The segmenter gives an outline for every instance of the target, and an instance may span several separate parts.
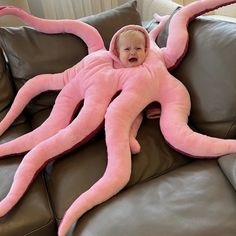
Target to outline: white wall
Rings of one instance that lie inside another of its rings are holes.
[[[236,4],[231,4],[233,5],[223,7],[218,9],[214,11],[214,14],[217,14],[227,16],[236,17]],[[197,0],[171,0],[182,5],[185,5],[195,1]]]
[[[0,26],[18,26],[24,24],[20,21],[15,17],[11,16],[3,16],[5,17],[0,17]],[[27,0],[0,0],[0,5],[13,5],[19,7],[28,11],[29,11],[29,8]]]
[[[0,5],[14,5],[18,7],[22,8],[28,11],[30,10],[32,14],[41,17],[54,19],[65,18],[70,18],[74,19],[97,13],[102,11],[107,10],[122,4],[129,0],[4,0],[2,1],[0,0]],[[169,14],[176,7],[176,3],[183,4],[187,4],[196,0],[137,0],[139,10],[144,14],[144,20],[151,19],[154,12],[159,12],[159,14]],[[0,17],[0,26],[18,26],[24,24],[15,17],[7,16],[5,17]],[[236,17],[236,4],[234,4],[217,10],[213,13],[231,16]]]
[[[83,17],[88,15],[95,14],[99,12],[113,8],[127,1],[128,0],[72,0],[28,0],[28,3],[30,7],[32,14],[42,17],[53,19],[67,18],[71,18],[74,19]]]

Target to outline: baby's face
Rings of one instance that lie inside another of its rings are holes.
[[[146,42],[144,34],[141,32],[137,32],[133,34],[128,34],[120,35],[119,39],[117,43],[117,48],[118,54],[121,64],[125,67],[135,67],[141,65],[144,61],[146,57]]]

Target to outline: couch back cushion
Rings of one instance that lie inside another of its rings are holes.
[[[182,61],[176,69],[170,72],[187,87],[191,97],[191,112],[189,122],[193,129],[201,133],[212,136],[223,138],[236,138],[236,128],[235,121],[236,113],[235,109],[236,103],[236,68],[235,64],[236,52],[236,23],[218,20],[205,16],[201,16],[191,22],[188,27],[189,35],[189,45],[187,53]],[[169,20],[166,25],[160,33],[156,41],[159,47],[165,47],[168,34]],[[147,30],[151,30],[157,25],[154,21],[150,23]],[[177,8],[171,16],[170,21],[173,16],[180,8]]]
[[[45,34],[28,27],[15,28],[11,28],[0,28],[0,40],[1,46],[7,57],[15,86],[19,90],[25,82],[34,76],[40,74],[61,72],[79,62],[84,57],[87,55],[87,48],[84,42],[79,38],[70,34]],[[141,18],[136,8],[137,4],[136,1],[131,1],[127,3],[108,11],[91,16],[83,18],[81,20],[97,28],[103,38],[106,47],[108,48],[110,40],[115,32],[122,27],[129,24],[141,24]],[[41,116],[45,110],[45,116],[47,116],[55,100],[57,93],[53,92],[49,92],[44,94],[43,94],[32,100],[26,110],[31,116],[34,119],[34,115],[40,111]],[[34,121],[36,127],[45,117],[37,116],[37,120]]]
[[[230,22],[211,19],[207,17],[203,16],[196,19],[190,23],[188,28],[189,34],[189,47],[186,55],[178,67],[171,73],[185,85],[190,93],[192,105],[189,122],[193,129],[197,130],[198,132],[212,136],[223,138],[236,138],[236,129],[235,122],[236,112],[234,108],[236,105],[236,68],[235,64],[236,52],[236,24]],[[159,34],[156,41],[159,47],[165,47],[169,32],[169,22],[177,11],[182,8],[178,7],[172,14],[165,26]],[[151,30],[158,24],[152,20],[148,25],[147,30]]]
[[[14,98],[15,94],[13,88],[13,86],[11,82],[11,78],[8,70],[6,64],[5,59],[3,55],[2,51],[0,51],[0,89],[1,93],[0,100],[0,120],[4,117],[10,105]]]
[[[190,118],[190,123],[200,132],[209,135],[224,138],[236,138],[236,126],[235,122],[236,112],[236,66],[235,62],[236,56],[236,24],[224,21],[211,20],[201,16],[199,19],[195,20],[190,24],[189,29],[190,40],[188,52],[181,64],[179,66],[173,73],[175,77],[182,81],[187,88],[191,96],[192,106]]]
[[[4,118],[8,111],[15,96],[14,84],[12,83],[12,79],[10,74],[9,69],[7,66],[5,58],[3,54],[2,50],[0,50],[0,121]],[[29,132],[30,128],[29,122],[28,122],[26,118],[22,113],[13,123],[13,127],[5,132],[0,137],[0,143],[4,143],[5,142],[13,139],[27,132]]]

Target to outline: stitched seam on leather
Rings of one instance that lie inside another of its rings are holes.
[[[50,211],[51,215],[51,219],[44,225],[38,228],[34,229],[30,232],[25,234],[24,236],[28,236],[35,232],[40,230],[46,227],[50,224],[55,221],[55,218],[54,213],[52,208],[50,198],[49,200],[49,195],[48,190],[46,186],[46,181],[44,177],[44,173],[42,173],[41,176],[43,184],[43,189],[45,190],[45,194],[47,199],[47,201]]]
[[[236,122],[236,116],[229,128],[224,137],[224,138],[228,138],[227,137],[231,131]]]
[[[53,219],[50,219],[49,222],[42,226],[36,229],[35,229],[28,233],[24,234],[24,236],[28,236],[35,232],[36,232],[46,227],[54,221]]]

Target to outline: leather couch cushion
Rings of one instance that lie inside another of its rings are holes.
[[[173,72],[174,76],[181,80],[187,88],[191,96],[192,108],[191,110],[190,121],[194,128],[202,133],[213,136],[224,138],[236,138],[236,127],[235,123],[236,109],[236,78],[235,80],[236,70],[235,62],[236,54],[236,24],[228,22],[212,20],[208,20],[202,17],[191,23],[189,28],[190,38],[189,49],[184,59],[177,69]]]
[[[189,35],[189,47],[186,55],[178,67],[171,73],[186,86],[190,94],[192,107],[190,117],[190,125],[199,132],[208,135],[223,138],[236,138],[235,112],[236,100],[236,82],[235,78],[236,70],[235,64],[236,52],[236,27],[235,23],[211,19],[207,17],[201,16],[191,22],[188,27]],[[165,47],[168,36],[169,20],[159,34],[156,41],[159,47]],[[147,26],[147,31],[152,29],[158,24],[152,20]],[[171,14],[170,21],[173,16],[180,8],[179,7]]]
[[[11,78],[8,70],[6,64],[2,51],[0,51],[0,89],[1,93],[0,102],[0,118],[2,119],[5,115],[8,106],[9,107],[11,103],[11,102],[14,98],[15,94],[13,90],[13,86],[11,82]]]
[[[235,192],[228,182],[224,175],[218,167],[217,161],[213,160],[203,160],[194,162],[153,180],[135,186],[121,193],[113,198],[109,201],[95,208],[82,217],[77,225],[73,236],[88,236],[92,235],[113,236],[133,235],[138,236],[158,236],[156,235],[181,236],[185,235],[192,236],[206,236],[210,235],[219,236],[232,236],[236,234],[235,220],[236,216]]]
[[[14,86],[13,85],[11,76],[9,71],[4,57],[2,51],[0,53],[0,95],[1,93],[0,100],[0,120],[2,120],[5,116],[10,107],[13,100],[15,96]],[[29,123],[23,114],[21,114],[13,123],[11,127],[5,132],[0,137],[0,143],[5,143],[3,142],[9,141],[31,130]]]
[[[0,236],[27,235],[37,236],[46,235],[56,235],[56,231],[55,222],[53,214],[48,195],[46,189],[45,182],[42,174],[39,174],[32,184],[27,192],[17,205],[10,211],[7,215],[0,219]],[[10,188],[15,171],[22,159],[22,156],[18,156],[0,160],[0,199],[2,199],[8,192]]]
[[[227,177],[234,188],[236,191],[236,154],[228,154],[230,155],[226,155],[218,159],[219,164],[222,170]]]
[[[14,88],[13,86],[11,77],[4,57],[2,51],[0,51],[0,89],[1,93],[0,100],[0,120],[2,120],[5,116],[15,96]],[[28,123],[23,115],[22,115],[17,118],[13,124],[13,125],[7,132],[0,136],[0,143],[5,142],[14,138],[30,130],[30,128],[29,123]]]
[[[95,138],[85,145],[50,164],[46,169],[47,177],[48,189],[52,199],[57,220],[60,221],[66,210],[78,196],[91,187],[103,174],[105,170],[107,161],[107,155],[103,132],[100,132]],[[145,182],[184,165],[190,161],[190,158],[185,158],[167,145],[163,138],[158,124],[159,120],[146,120],[145,118],[138,135],[138,139],[141,145],[141,151],[139,154],[132,157],[132,172],[130,180],[126,188],[128,188],[142,182]]]

